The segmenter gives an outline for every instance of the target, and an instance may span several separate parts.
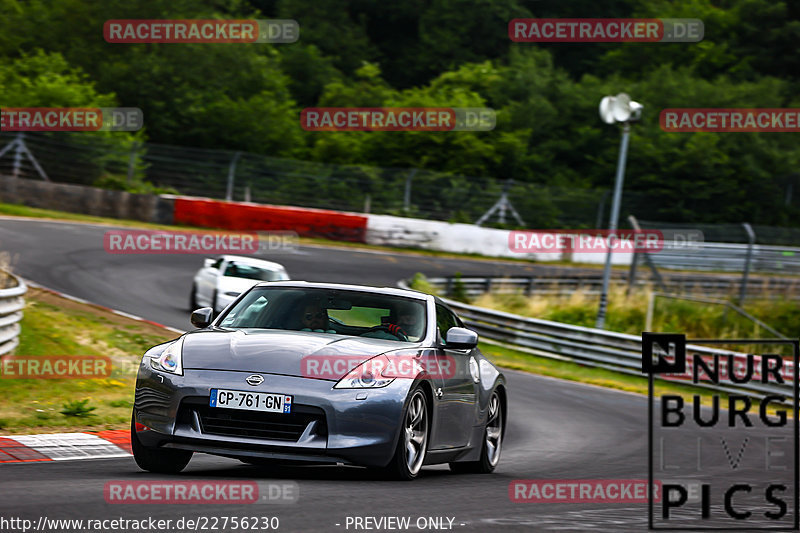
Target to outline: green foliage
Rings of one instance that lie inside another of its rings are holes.
[[[431,284],[429,282],[424,274],[417,272],[411,279],[409,283],[409,288],[428,294],[438,295],[438,290]]]
[[[603,96],[625,91],[645,106],[643,120],[633,127],[622,211],[652,220],[797,225],[800,149],[791,134],[741,133],[664,133],[657,120],[661,109],[680,107],[798,107],[800,56],[794,52],[800,36],[800,4],[783,0],[578,0],[563,3],[528,0],[414,0],[398,3],[364,0],[345,4],[331,0],[126,0],[84,1],[0,0],[0,106],[131,106],[143,109],[146,128],[140,133],[101,132],[58,137],[81,146],[103,146],[110,155],[94,157],[82,172],[84,183],[102,182],[119,189],[119,181],[107,176],[125,168],[132,141],[232,150],[321,162],[431,171],[415,178],[415,191],[436,190],[430,198],[413,197],[434,215],[472,222],[465,201],[496,194],[479,176],[541,186],[535,196],[518,191],[513,203],[532,215],[524,217],[529,228],[564,224],[566,211],[579,210],[581,221],[591,220],[600,200],[580,194],[611,187],[619,145],[618,129],[600,122],[596,107]],[[512,44],[506,30],[509,19],[526,17],[625,17],[698,18],[704,21],[705,39],[698,43]],[[108,19],[261,18],[293,18],[301,24],[301,39],[295,44],[109,44],[102,39],[102,25]],[[301,110],[313,106],[365,107],[370,106],[491,107],[497,112],[497,126],[492,132],[305,132],[298,123]],[[268,170],[253,163],[253,191],[264,191],[262,201],[361,209],[366,193],[383,212],[398,212],[402,200],[392,199],[384,173],[362,169],[330,186],[322,179],[326,174],[283,175],[273,180]],[[193,179],[210,190],[219,190],[219,175],[192,171]],[[139,160],[136,170],[137,190],[147,190],[148,170]],[[572,200],[551,194],[555,187],[577,191]],[[42,163],[63,166],[67,160]]]
[[[138,179],[133,180],[129,183],[126,176],[107,174],[95,180],[92,186],[100,188],[122,191],[138,194],[178,194],[177,190],[171,187],[158,187],[149,182]]]
[[[755,323],[727,308],[723,305],[676,299],[656,298],[652,327],[652,331],[684,333],[690,338],[760,338],[772,336]],[[475,305],[526,316],[587,327],[594,327],[598,308],[598,296],[578,289],[566,296],[552,295],[527,297],[518,293],[495,293],[480,295]],[[613,286],[610,292],[606,320],[607,330],[639,335],[644,330],[649,295],[648,291],[637,291],[628,296],[623,288]],[[800,328],[800,310],[793,300],[754,299],[745,304],[745,311],[786,336],[795,338]]]
[[[449,297],[457,301],[468,303],[470,302],[470,300],[466,290],[466,287],[462,280],[462,276],[460,272],[456,272],[453,279],[452,286],[450,292]]]
[[[62,407],[63,407],[60,413],[68,417],[75,417],[84,418],[94,416],[92,412],[97,408],[93,406],[88,406],[89,399],[84,399],[82,400],[76,400],[65,402]]]

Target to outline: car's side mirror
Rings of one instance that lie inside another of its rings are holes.
[[[212,258],[208,258],[204,259],[204,268],[208,268],[211,267],[214,262],[214,259]]]
[[[447,332],[445,342],[447,348],[456,349],[471,349],[476,347],[478,342],[478,336],[477,332],[466,328],[456,327],[452,327]]]
[[[213,309],[210,307],[205,307],[196,310],[192,312],[190,319],[191,323],[197,328],[204,328],[208,326],[212,322],[213,318]]]

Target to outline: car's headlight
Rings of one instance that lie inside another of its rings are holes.
[[[335,389],[348,389],[379,388],[387,386],[394,381],[395,377],[387,377],[383,375],[383,371],[389,367],[389,361],[383,354],[362,363],[353,369],[338,382],[334,386]]]
[[[151,358],[151,367],[158,370],[179,375],[183,375],[182,360],[182,352],[184,337],[179,337],[181,338],[174,342],[158,356]]]
[[[229,291],[224,293],[227,296],[234,297],[238,297],[240,294],[240,292]]]

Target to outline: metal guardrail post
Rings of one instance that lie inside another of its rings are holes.
[[[411,200],[412,180],[419,170],[415,168],[410,171],[406,177],[404,188],[404,195],[403,208],[405,212],[410,212]]]
[[[740,291],[737,305],[741,307],[746,297],[749,273],[750,271],[753,254],[753,250],[755,242],[756,236],[752,228],[749,223],[741,223],[747,233],[748,237],[748,244],[745,261],[744,270],[742,278]]]
[[[634,287],[636,282],[637,268],[639,258],[638,253],[634,252],[632,257],[631,264],[629,271],[628,280],[628,284],[626,292],[626,296],[630,295]]]
[[[526,296],[532,296],[534,292],[535,284],[535,278],[531,276],[528,280],[527,285],[525,292]]]
[[[6,271],[6,275],[16,282],[16,286],[10,288],[0,289],[0,356],[11,353],[19,344],[19,335],[21,328],[19,323],[23,317],[24,299],[24,295],[27,291],[27,286],[23,280]]]
[[[644,259],[651,271],[660,289],[664,292],[668,292],[666,285],[650,255],[647,251],[643,252]],[[628,220],[635,231],[642,231],[637,219],[632,215],[628,215]]]
[[[226,197],[226,201],[233,201],[234,184],[236,167],[238,160],[242,154],[241,152],[236,152],[233,157],[229,166],[228,173],[227,184]]]

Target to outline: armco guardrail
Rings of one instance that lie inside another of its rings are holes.
[[[569,295],[580,289],[588,294],[599,294],[602,287],[602,279],[599,274],[593,277],[584,276],[534,277],[486,277],[466,276],[459,279],[467,296],[473,297],[489,291],[504,293],[518,292],[527,295]],[[740,289],[741,278],[682,275],[669,277],[664,280],[664,289],[677,294],[699,293],[711,297],[726,297],[737,294]],[[761,277],[749,279],[747,285],[747,296],[775,297],[800,299],[800,278]],[[428,278],[428,282],[446,295],[450,295],[456,283],[456,277],[444,277]],[[640,278],[636,280],[635,287],[651,286],[655,281]],[[612,285],[626,286],[628,282],[623,276],[611,279]]]
[[[20,324],[23,315],[24,301],[24,296],[27,291],[27,287],[22,279],[8,272],[0,271],[0,275],[5,276],[7,288],[0,288],[0,356],[10,353],[18,346],[19,342],[18,337],[21,329]]]
[[[742,271],[746,262],[748,250],[748,244],[723,243],[707,242],[694,248],[687,249],[665,246],[660,252],[648,254],[657,267],[666,269],[701,270]],[[753,272],[800,274],[800,248],[787,246],[764,245],[754,244],[752,251],[752,264],[751,268]]]
[[[575,362],[585,365],[641,376],[641,336],[632,335],[538,319],[529,318],[504,312],[486,309],[447,299],[443,299],[452,309],[456,311],[468,327],[476,331],[484,341],[536,355]],[[792,383],[795,373],[791,367],[790,378],[782,385],[757,383],[753,382],[737,385],[712,386],[701,383],[696,385],[726,392],[743,394],[759,399],[770,393],[792,397]],[[735,358],[745,358],[746,354],[727,350],[691,345],[686,350],[706,357],[715,354],[731,355]],[[400,287],[407,288],[406,282],[400,282]],[[788,360],[784,365],[792,367]]]

